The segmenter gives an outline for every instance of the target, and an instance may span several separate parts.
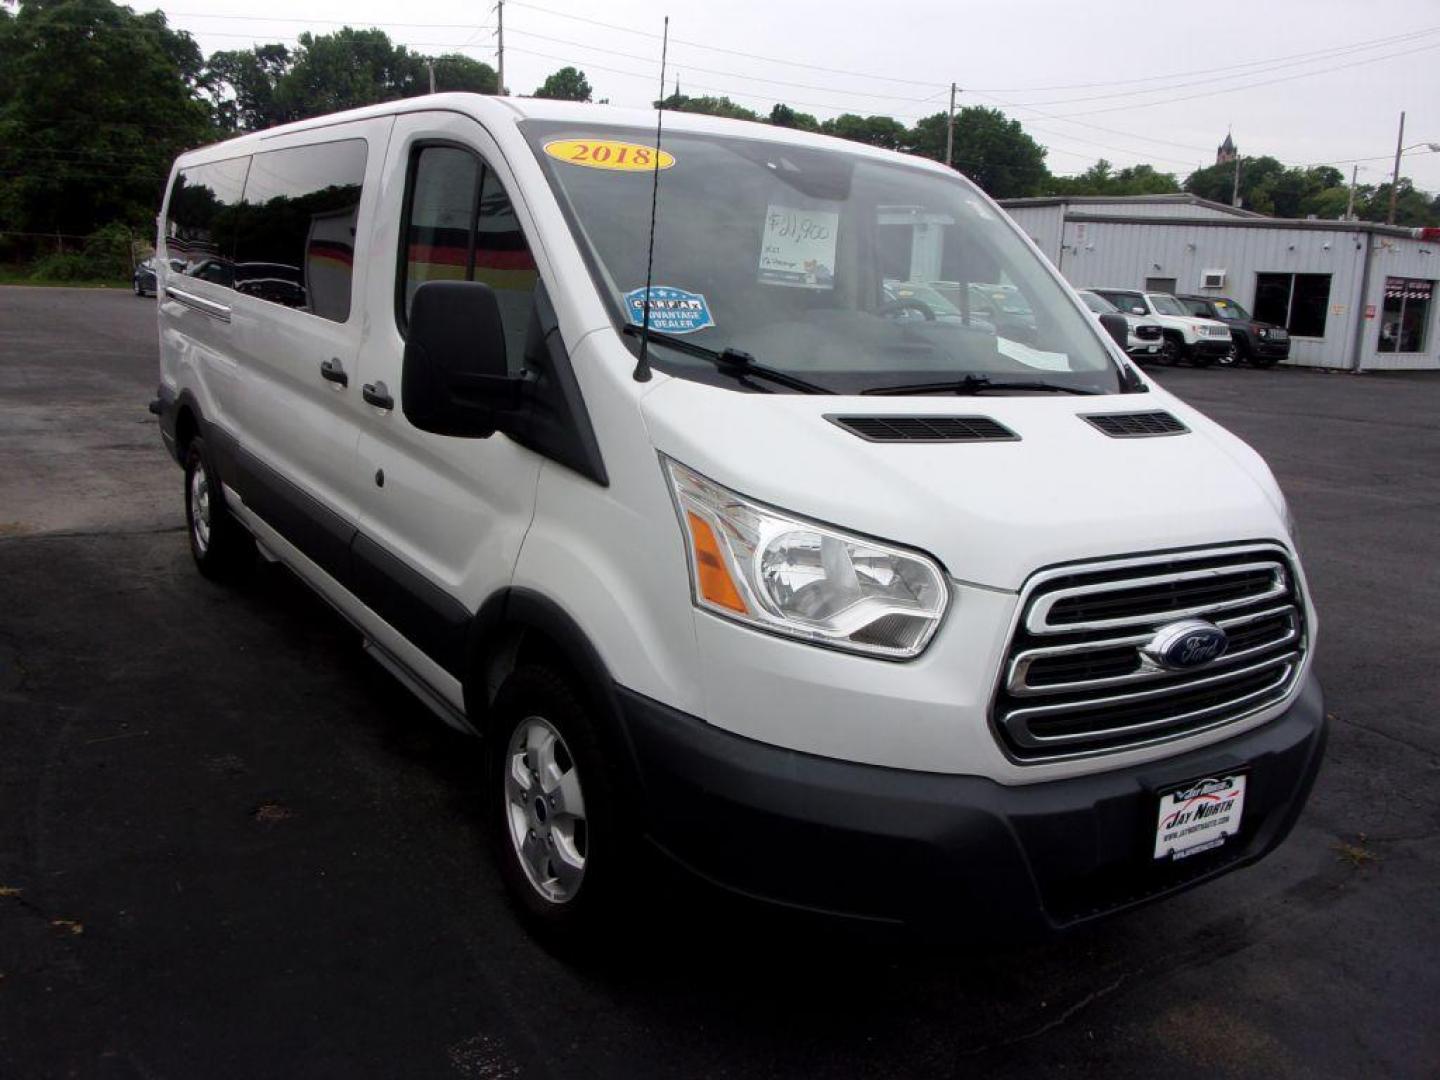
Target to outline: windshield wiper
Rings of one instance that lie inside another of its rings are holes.
[[[985,376],[967,375],[958,380],[873,387],[860,391],[865,395],[896,395],[949,393],[963,396],[980,394],[991,391],[1027,391],[1060,393],[1080,395],[1094,395],[1102,392],[1093,390],[1042,381],[994,381]]]
[[[758,363],[752,355],[744,351],[728,347],[723,350],[716,350],[688,341],[684,338],[651,329],[648,333],[649,339],[686,354],[709,360],[720,372],[742,380],[749,377],[761,378],[799,392],[811,394],[834,394],[834,390]],[[627,323],[622,332],[640,338],[645,332],[642,327]]]

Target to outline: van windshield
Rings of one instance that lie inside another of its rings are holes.
[[[1019,393],[1028,381],[1093,393],[1119,393],[1120,373],[1088,320],[1012,227],[962,177],[832,149],[710,134],[664,134],[649,312],[651,329],[712,351],[743,350],[756,362],[842,394],[970,379]],[[520,126],[548,179],[619,327],[645,321],[646,241],[651,207],[654,130],[528,120]],[[736,387],[701,358],[652,342],[654,366],[672,374]]]

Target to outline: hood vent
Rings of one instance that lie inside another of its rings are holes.
[[[869,416],[825,416],[828,420],[868,441],[892,443],[905,442],[938,443],[963,442],[1016,441],[1021,437],[992,418],[981,416],[933,416],[873,415]]]
[[[1190,430],[1179,420],[1167,411],[1081,415],[1083,419],[1106,435],[1116,438],[1131,438],[1176,435],[1186,433]]]

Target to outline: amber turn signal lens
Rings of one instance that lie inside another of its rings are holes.
[[[712,603],[744,615],[748,610],[727,568],[716,537],[709,523],[692,511],[686,511],[692,537],[700,590],[703,598]]]

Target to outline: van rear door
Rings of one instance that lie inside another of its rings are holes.
[[[332,576],[347,583],[350,569],[349,550],[358,514],[354,458],[358,422],[364,413],[355,362],[366,319],[363,301],[366,264],[356,238],[373,212],[390,117],[286,135],[252,156],[237,232],[234,265],[233,346],[242,367],[243,389],[237,415],[245,503]]]

